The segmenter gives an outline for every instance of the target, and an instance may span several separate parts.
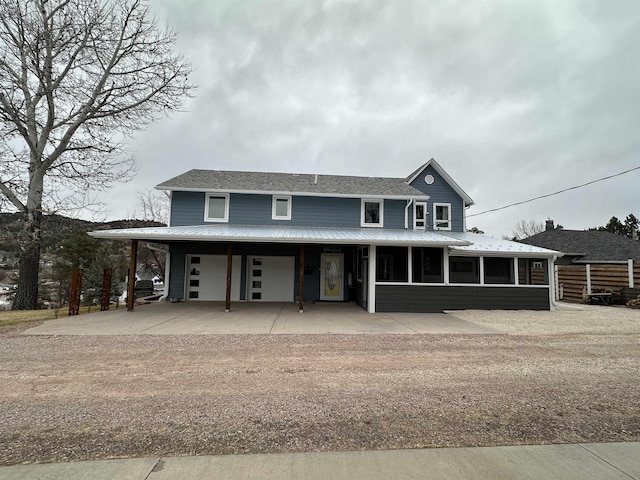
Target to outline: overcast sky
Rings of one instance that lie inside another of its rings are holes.
[[[137,190],[144,190],[192,168],[404,177],[433,156],[475,201],[469,215],[558,190],[640,166],[640,9],[636,0],[468,1],[334,1],[152,0],[153,12],[179,35],[176,48],[194,64],[193,82],[200,87],[182,112],[154,124],[130,140],[130,148],[137,158],[139,173],[133,182],[113,188],[108,195],[111,219],[129,216]],[[630,212],[640,217],[640,170],[568,193],[468,219],[467,227],[476,226],[493,236],[508,234],[520,219],[543,221],[550,217],[571,230],[606,224],[611,215],[623,219]]]

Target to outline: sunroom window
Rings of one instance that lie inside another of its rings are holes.
[[[449,271],[450,283],[460,283],[479,284],[480,282],[479,269],[479,257],[471,257],[449,256]]]
[[[444,281],[443,270],[443,248],[419,247],[412,247],[412,274],[414,283],[441,283]]]
[[[435,203],[434,206],[434,230],[451,230],[451,204]]]
[[[484,257],[484,284],[514,284],[515,282],[513,258]]]
[[[207,194],[205,206],[205,221],[212,222],[228,222],[229,204],[229,194]]]
[[[376,279],[377,282],[408,282],[408,249],[405,247],[391,247],[381,246],[377,248]]]

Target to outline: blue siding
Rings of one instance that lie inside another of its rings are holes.
[[[452,231],[463,232],[463,220],[465,212],[463,199],[432,166],[428,166],[410,185],[431,197],[427,202],[427,209],[428,213],[427,222],[427,230],[433,230],[434,213],[433,206],[434,203],[450,203],[452,215]],[[429,186],[425,181],[425,176],[431,174],[434,178],[434,182]]]
[[[384,200],[384,229],[405,229],[405,209],[407,204],[407,200]],[[410,206],[409,219],[412,222],[412,209]],[[409,223],[409,228],[413,228],[413,224]]]
[[[197,225],[204,224],[205,192],[191,192],[173,191],[171,198],[171,217],[170,226],[178,226]]]
[[[232,194],[230,198],[230,204],[229,223],[247,225],[281,225],[304,226],[335,227],[351,228],[360,226],[360,200],[347,198],[313,197],[306,197],[298,196],[292,198],[292,211],[291,220],[272,220],[272,196],[256,194]]]
[[[309,197],[297,196],[292,198],[292,215],[291,220],[272,220],[272,196],[257,194],[231,194],[229,206],[229,223],[244,225],[281,225],[327,227],[354,228],[360,228],[361,210],[361,199],[357,198]],[[177,191],[172,193],[171,216],[171,226],[201,225],[209,222],[204,222],[205,192],[181,192]],[[384,228],[403,229],[406,200],[384,200]]]

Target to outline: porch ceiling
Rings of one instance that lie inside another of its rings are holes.
[[[428,231],[398,230],[371,228],[357,228],[349,229],[343,228],[276,226],[255,226],[220,224],[208,225],[165,227],[156,227],[93,231],[88,234],[95,238],[129,240],[142,240],[160,242],[180,241],[223,242],[243,242],[312,244],[403,245],[438,246],[467,246],[472,244],[469,240],[455,238],[446,234]]]

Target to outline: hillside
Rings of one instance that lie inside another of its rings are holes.
[[[63,240],[74,233],[81,231],[87,232],[94,230],[159,226],[165,225],[157,222],[131,219],[105,222],[94,222],[57,215],[45,215],[43,219],[43,225],[42,242],[43,252],[53,249],[61,244]],[[0,213],[0,250],[7,252],[19,252],[17,237],[22,228],[19,213]]]

